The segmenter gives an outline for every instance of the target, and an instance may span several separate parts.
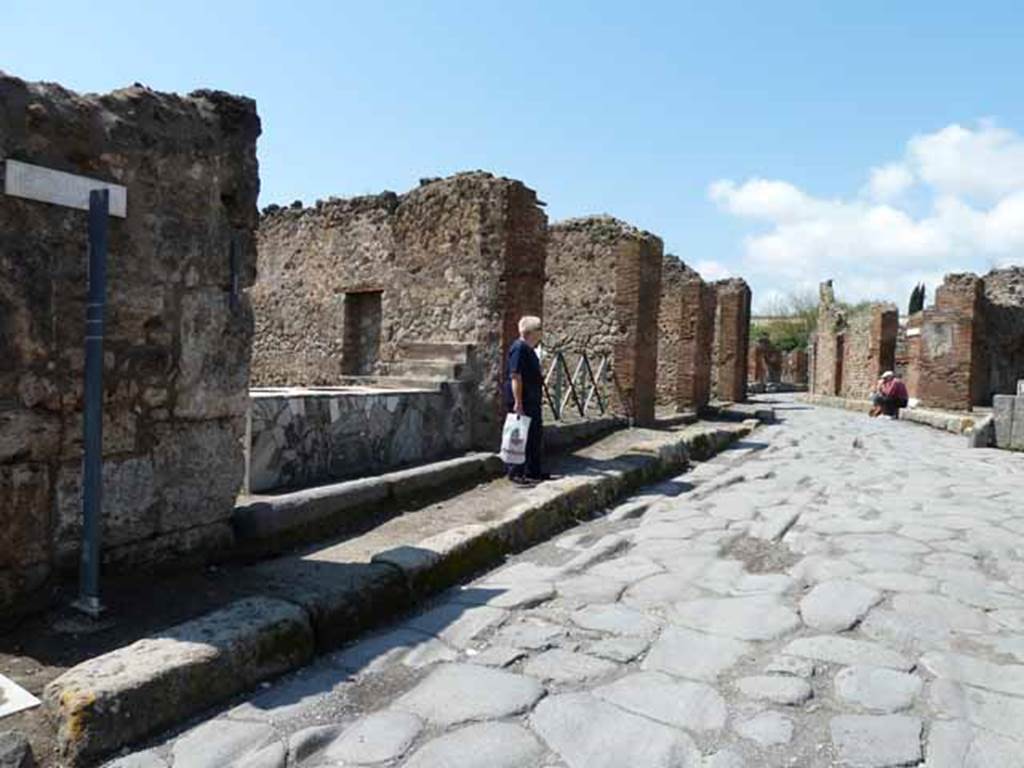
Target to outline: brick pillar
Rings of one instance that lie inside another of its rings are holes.
[[[660,404],[680,410],[699,410],[707,405],[710,395],[711,352],[713,335],[715,298],[713,289],[704,282],[696,272],[671,255],[667,255],[664,260],[658,353],[658,400]]]
[[[610,217],[587,217],[558,223],[550,227],[547,248],[547,280],[544,296],[546,346],[550,351],[561,350],[571,358],[585,351],[592,360],[610,354],[617,392],[613,406],[639,424],[650,424],[655,420],[662,268],[662,241],[655,236]]]
[[[717,398],[723,401],[742,402],[746,400],[751,294],[746,282],[741,279],[729,279],[715,282],[717,309],[715,336],[715,355]]]

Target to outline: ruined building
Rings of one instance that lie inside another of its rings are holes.
[[[836,302],[832,280],[821,284],[818,322],[809,353],[810,391],[815,394],[855,398],[865,398],[869,396],[882,373],[895,367],[898,324],[898,310],[892,304],[874,304],[854,310],[845,310]]]
[[[501,415],[500,391],[503,352],[516,336],[519,316],[543,313],[546,217],[533,191],[520,182],[478,171],[426,182],[402,196],[392,193],[349,199],[332,199],[310,207],[271,208],[264,212],[259,231],[259,278],[252,292],[257,327],[252,361],[254,386],[338,385],[377,375],[466,380],[472,390],[467,412],[458,418],[468,426],[466,445],[455,441],[450,448],[495,447]]]
[[[650,424],[655,418],[659,305],[661,289],[663,247],[660,238],[611,217],[602,216],[568,220],[549,227],[547,255],[547,281],[544,291],[545,347],[551,351],[563,351],[571,355],[585,352],[592,360],[606,354],[610,356],[618,409],[634,419],[637,424]]]
[[[714,288],[703,281],[699,274],[673,255],[665,255],[663,262],[659,323],[657,379],[657,396],[659,405],[679,410],[699,410],[709,403],[711,389],[711,356],[713,341],[716,299]]]
[[[1015,267],[993,271],[981,278],[971,274],[952,274],[945,277],[943,284],[936,289],[934,305],[908,317],[905,332],[905,374],[910,395],[923,405],[967,411],[975,405],[990,405],[995,394],[1015,394],[1017,380],[1024,378],[1024,268]]]
[[[751,307],[751,292],[746,282],[738,277],[715,282],[716,310],[712,368],[712,384],[714,393],[720,401],[741,402],[746,401]]]
[[[104,386],[104,560],[122,567],[214,552],[231,540],[230,514],[242,480],[244,431],[253,320],[245,290],[255,275],[258,178],[256,141],[261,129],[253,101],[214,91],[197,91],[186,97],[159,93],[138,86],[103,95],[80,95],[55,85],[27,83],[0,73],[0,156],[126,186],[127,218],[110,218]],[[39,590],[59,564],[74,566],[79,551],[81,508],[83,345],[86,310],[86,212],[0,194],[0,472],[0,609]]]

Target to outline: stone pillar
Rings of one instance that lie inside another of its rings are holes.
[[[658,403],[679,410],[699,410],[707,405],[710,395],[710,377],[715,298],[713,289],[704,282],[696,272],[671,255],[665,255],[662,279],[662,291],[659,324],[658,363]]]
[[[231,514],[245,473],[241,439],[245,429],[253,320],[246,290],[255,276],[258,176],[256,142],[261,126],[252,100],[216,91],[197,91],[185,97],[134,86],[108,95],[79,95],[53,84],[29,83],[0,74],[0,156],[127,186],[127,217],[110,219],[105,358],[103,556],[108,569],[134,568],[185,556],[195,559],[220,552],[232,544]],[[83,344],[86,309],[86,212],[0,194],[0,530],[0,612],[35,591],[57,565],[75,568],[80,541]]]
[[[715,282],[717,308],[714,349],[715,359],[716,394],[720,401],[741,402],[746,401],[751,297],[751,291],[743,279],[734,278]]]
[[[662,243],[660,238],[613,218],[604,216],[570,220],[549,227],[546,286],[544,297],[546,328],[546,345],[549,351],[562,350],[570,357],[585,351],[591,359],[610,354],[615,382],[615,407],[640,425],[654,422],[657,385],[657,356],[662,267]]]

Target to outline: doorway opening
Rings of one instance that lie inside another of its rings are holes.
[[[344,301],[344,337],[342,355],[342,371],[344,375],[361,376],[373,375],[380,356],[382,324],[382,291],[361,291],[346,293]]]

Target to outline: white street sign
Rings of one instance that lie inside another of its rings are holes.
[[[109,206],[110,215],[125,218],[127,211],[127,189],[123,186],[18,161],[5,159],[4,192],[9,195],[84,210],[89,210],[89,194],[91,190],[110,189]]]

